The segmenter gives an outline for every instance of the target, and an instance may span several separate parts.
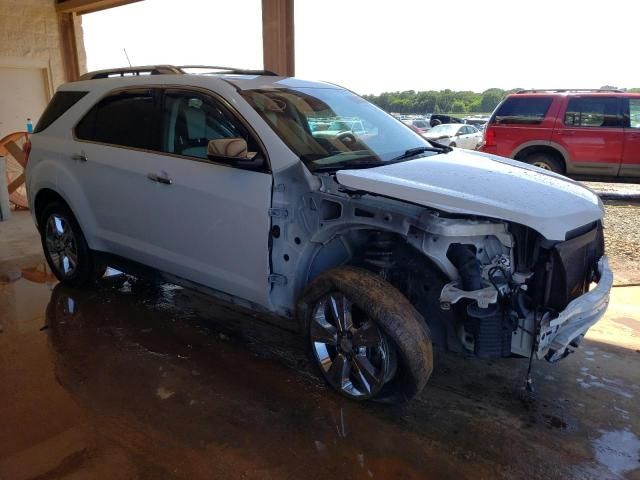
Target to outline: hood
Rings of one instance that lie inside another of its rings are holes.
[[[512,160],[482,153],[455,149],[451,152],[368,169],[341,170],[336,173],[336,180],[344,186],[386,196],[452,213],[459,213],[494,218],[522,224],[535,230],[550,240],[564,240],[567,232],[602,218],[604,212],[601,201],[597,195],[577,182],[556,174]]]

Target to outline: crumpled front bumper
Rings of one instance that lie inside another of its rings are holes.
[[[598,262],[598,270],[599,280],[595,288],[571,301],[563,311],[555,318],[547,320],[543,317],[538,342],[537,357],[546,359],[551,362],[555,362],[567,356],[569,346],[576,346],[590,327],[600,320],[606,311],[609,301],[609,296],[613,281],[613,274],[608,264],[607,256],[602,256]]]

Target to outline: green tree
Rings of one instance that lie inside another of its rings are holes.
[[[481,107],[482,111],[487,112],[492,112],[502,99],[504,95],[504,91],[500,89],[494,89],[489,89],[482,93]]]

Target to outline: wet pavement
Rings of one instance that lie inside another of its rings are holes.
[[[432,379],[417,401],[396,407],[348,402],[327,389],[314,373],[298,334],[274,326],[266,319],[230,308],[198,294],[173,286],[154,286],[117,276],[105,280],[95,291],[80,291],[57,285],[43,266],[25,270],[20,280],[0,286],[0,479],[156,479],[160,478],[335,479],[362,478],[399,479],[640,479],[640,290],[631,287],[614,289],[611,312],[594,328],[580,350],[558,365],[535,362],[536,396],[528,397],[522,389],[527,362],[522,360],[481,361],[439,354]]]

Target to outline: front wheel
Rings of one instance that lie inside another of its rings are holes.
[[[76,287],[81,287],[94,284],[104,271],[104,267],[98,266],[94,261],[93,256],[78,223],[73,214],[67,206],[60,202],[53,202],[45,208],[40,217],[40,235],[45,257],[52,271],[61,283]]]
[[[421,391],[430,377],[433,367],[433,359],[431,337],[423,318],[400,292],[380,277],[366,270],[353,267],[337,267],[321,275],[312,282],[299,301],[298,311],[306,326],[313,360],[330,386],[346,397],[358,400],[372,399],[394,403],[409,400]]]
[[[449,145],[449,147],[456,148],[454,147],[458,147],[457,146],[456,142],[451,142]]]

